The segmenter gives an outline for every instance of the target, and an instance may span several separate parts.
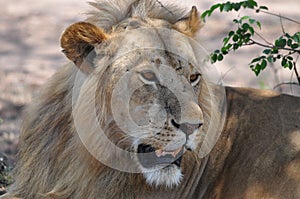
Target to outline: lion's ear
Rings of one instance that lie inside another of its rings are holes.
[[[182,19],[181,19],[174,24],[173,27],[175,29],[182,33],[187,35],[193,37],[196,33],[202,26],[201,20],[198,12],[196,6],[193,6],[192,9],[188,15],[188,16]]]
[[[66,29],[63,34],[61,38],[61,46],[65,55],[67,56],[67,58],[74,62],[75,65],[82,71],[87,74],[93,70],[93,65],[92,61],[95,55],[94,47],[102,42],[108,38],[108,35],[101,29],[90,23],[84,22],[80,22],[73,24]]]

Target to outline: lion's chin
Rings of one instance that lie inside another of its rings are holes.
[[[137,157],[140,164],[140,167],[145,178],[147,183],[151,185],[158,186],[165,186],[170,188],[176,186],[180,184],[182,178],[181,165],[182,157],[184,153],[184,148],[181,146],[174,150],[167,150],[157,149],[148,144],[139,144],[137,150]]]
[[[180,167],[174,164],[172,164],[164,168],[149,171],[148,169],[143,169],[143,174],[145,178],[147,183],[151,185],[158,186],[165,186],[169,188],[171,188],[179,185],[183,177]]]

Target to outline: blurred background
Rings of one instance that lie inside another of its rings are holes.
[[[68,61],[62,53],[59,45],[60,35],[66,27],[75,22],[84,20],[86,11],[92,8],[87,4],[86,0],[29,0],[7,1],[1,0],[0,5],[0,117],[0,156],[7,156],[9,165],[13,165],[18,141],[17,137],[19,132],[20,123],[22,116],[22,110],[29,103],[42,84],[58,69],[68,62]],[[253,58],[261,53],[262,49],[257,47],[249,46],[240,50],[236,53],[229,53],[222,62],[215,64],[222,77],[224,85],[240,87],[253,87],[263,89],[273,89],[274,86],[282,82],[291,81],[296,81],[295,76],[292,71],[280,67],[276,65],[262,72],[260,76],[256,77],[249,67],[248,64]],[[231,28],[234,29],[232,19],[245,14],[244,10],[230,14],[226,13],[216,14],[208,18],[205,25],[199,34],[199,39],[208,52],[212,52],[221,47],[223,39]],[[300,21],[300,0],[257,0],[258,4],[267,6],[271,12],[278,14]],[[263,28],[260,32],[267,40],[272,41],[279,37],[282,33],[280,18],[260,13],[251,12],[245,12],[261,22]],[[161,0],[162,4],[167,1],[180,4],[187,7],[187,13],[192,5],[196,5],[200,12],[210,8],[215,3],[226,1],[200,0]],[[286,20],[282,20],[282,24],[286,32],[294,33],[300,30],[300,25]],[[282,91],[295,94],[300,94],[299,89],[288,86]],[[298,71],[300,69],[298,60]]]

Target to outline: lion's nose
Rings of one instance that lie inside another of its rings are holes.
[[[190,123],[178,123],[173,119],[172,118],[171,122],[173,126],[177,128],[182,130],[182,131],[188,135],[192,134],[195,130],[200,128],[203,124],[203,123],[192,124]]]

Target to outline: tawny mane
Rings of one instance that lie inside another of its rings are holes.
[[[89,3],[96,9],[88,13],[89,17],[87,21],[92,23],[102,28],[106,31],[110,32],[112,27],[127,18],[132,17],[148,18],[161,19],[165,20],[172,24],[173,24],[182,18],[187,14],[186,10],[178,7],[179,6],[168,4],[163,4],[157,0],[121,0],[123,1],[115,0],[97,0],[99,1]]]

